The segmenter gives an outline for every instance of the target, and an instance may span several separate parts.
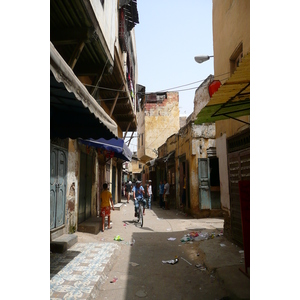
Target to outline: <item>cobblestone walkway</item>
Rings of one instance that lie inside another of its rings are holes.
[[[56,300],[57,299],[88,299],[93,291],[94,287],[107,277],[104,273],[105,267],[113,254],[119,247],[119,246],[113,243],[77,243],[63,254],[51,253],[50,258],[50,299]]]

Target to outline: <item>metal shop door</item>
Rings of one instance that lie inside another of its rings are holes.
[[[207,158],[199,158],[198,161],[198,166],[199,186],[199,208],[202,209],[211,209],[211,205],[210,184],[210,180],[209,163],[209,159]]]
[[[88,219],[91,215],[91,202],[92,180],[92,157],[86,154],[81,152],[80,165],[80,175],[79,198],[78,220],[78,224],[79,224]]]
[[[56,147],[51,146],[50,161],[50,229],[56,228],[64,224],[65,214],[66,185],[66,180],[65,175],[66,177],[67,163],[67,156],[65,151]]]
[[[229,182],[230,194],[230,200],[231,222],[231,231],[232,237],[238,244],[243,245],[242,219],[241,218],[240,196],[239,193],[239,181],[244,180],[250,180],[250,149],[247,150],[230,153],[228,155]]]

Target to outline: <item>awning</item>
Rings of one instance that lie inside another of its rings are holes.
[[[52,43],[50,43],[50,129],[50,137],[65,138],[93,138],[97,139],[101,137],[108,139],[117,138],[117,125],[109,116],[89,93],[85,87],[76,76],[72,70],[56,50]]]
[[[111,139],[107,140],[103,138],[101,138],[97,140],[91,139],[79,139],[79,142],[86,145],[97,148],[104,149],[104,150],[114,152],[114,157],[116,157],[122,159],[126,161],[131,161],[132,157],[132,153],[131,151],[126,144],[123,139],[117,138],[119,139]]]
[[[215,92],[206,106],[201,110],[197,116],[195,123],[196,124],[208,123],[230,118],[234,119],[241,116],[245,116],[250,115],[250,53],[244,57],[239,66],[231,77]]]

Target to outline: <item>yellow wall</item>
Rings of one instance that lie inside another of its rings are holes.
[[[214,73],[215,79],[219,79],[223,82],[228,78],[230,74],[223,75],[221,78],[217,76],[227,73],[230,73],[230,58],[241,42],[243,45],[243,56],[250,52],[250,0],[213,0],[213,33],[214,55]]]

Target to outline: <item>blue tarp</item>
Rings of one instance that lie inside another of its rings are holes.
[[[113,138],[108,140],[101,138],[96,140],[89,138],[91,139],[80,139],[80,143],[93,147],[98,148],[104,149],[105,150],[114,152],[114,157],[116,157],[122,159],[126,161],[131,161],[132,157],[132,153],[131,151],[126,144],[124,140],[119,138],[117,139]]]

